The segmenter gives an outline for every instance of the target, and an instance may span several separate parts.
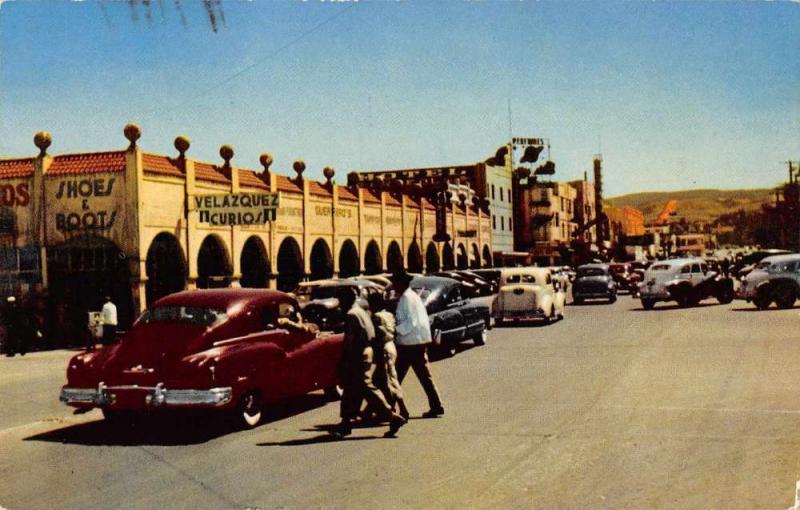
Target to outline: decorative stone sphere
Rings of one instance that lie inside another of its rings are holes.
[[[136,142],[141,136],[141,129],[137,124],[133,123],[128,123],[124,128],[123,132],[125,137],[131,142],[131,146],[135,146]]]
[[[323,170],[323,174],[325,178],[329,181],[331,181],[335,174],[335,172],[333,168],[329,166],[326,166]]]
[[[348,186],[354,186],[358,185],[361,179],[361,175],[354,171],[353,171],[349,173],[348,172],[347,178]]]
[[[404,183],[399,179],[392,179],[390,182],[390,187],[391,191],[398,194],[402,193],[402,192],[404,188]]]
[[[220,155],[227,164],[233,157],[234,155],[234,150],[231,145],[225,144],[220,147],[219,152]]]
[[[304,161],[300,160],[298,160],[293,163],[293,168],[299,178],[303,176],[302,175],[306,168]]]
[[[262,153],[259,158],[259,160],[262,166],[267,170],[269,169],[273,162],[273,159],[270,153]]]
[[[174,146],[182,157],[190,147],[191,142],[189,138],[182,135],[178,135],[174,140]]]
[[[464,203],[466,201],[467,197],[468,196],[464,193],[459,193],[458,197],[460,201],[460,202]]]
[[[40,131],[35,134],[33,141],[34,140],[35,147],[39,148],[42,154],[46,153],[47,148],[51,145],[52,141],[52,137],[50,133],[46,131]]]

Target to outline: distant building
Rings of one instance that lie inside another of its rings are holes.
[[[451,200],[457,197],[453,194],[453,186],[461,186],[462,193],[469,188],[470,204],[473,197],[482,203],[488,205],[488,211],[491,221],[491,234],[493,250],[492,258],[500,265],[507,259],[513,256],[514,246],[514,206],[512,188],[512,173],[508,156],[505,165],[491,165],[483,162],[467,165],[386,170],[352,172],[361,185],[367,185],[375,179],[380,179],[387,184],[392,181],[399,181],[405,184],[415,184],[423,187],[423,191],[430,192],[435,183],[442,180],[446,181],[451,192]]]
[[[619,207],[607,206],[604,211],[608,219],[612,236],[612,240],[617,241],[620,236],[639,236],[645,234],[644,219],[643,213],[638,209],[628,206]]]
[[[578,229],[591,224],[595,221],[596,217],[595,188],[593,183],[588,182],[585,172],[583,180],[571,181],[568,183],[576,192],[573,217]],[[593,243],[597,242],[596,226],[591,226],[583,230],[580,234],[574,237],[588,243]]]
[[[682,234],[676,236],[676,241],[675,252],[681,255],[692,256],[704,256],[706,249],[706,235],[702,234]]]
[[[519,227],[517,231],[518,248],[527,250],[538,265],[552,265],[569,262],[566,255],[569,251],[572,233],[576,227],[574,216],[577,190],[568,184],[555,182],[541,182],[531,185],[519,185],[521,212],[518,218]]]

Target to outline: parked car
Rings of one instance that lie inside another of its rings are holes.
[[[610,303],[614,303],[617,298],[617,284],[609,270],[609,264],[591,263],[593,264],[585,264],[578,267],[572,290],[574,304],[581,304],[588,299],[606,299]]]
[[[638,289],[638,285],[641,281],[641,277],[634,271],[633,266],[629,263],[609,263],[609,271],[617,284],[618,290],[624,290],[632,294],[636,293]]]
[[[735,262],[731,273],[741,279],[748,275],[763,259],[771,256],[782,255],[787,255],[791,253],[787,250],[779,249],[764,249],[751,252]]]
[[[499,284],[500,276],[501,272],[499,268],[485,268],[481,269],[473,269],[469,271],[476,274],[489,283],[494,285],[495,293],[499,288]]]
[[[478,346],[486,343],[487,331],[490,327],[490,311],[487,305],[475,303],[463,295],[461,283],[453,279],[433,276],[417,276],[412,279],[409,287],[420,296],[427,310],[429,317],[434,350],[443,355],[453,355],[458,344],[466,340],[471,340]],[[390,286],[387,290],[388,300],[392,306],[396,306],[397,297]]]
[[[441,271],[432,274],[432,276],[447,278],[455,280],[461,284],[462,295],[466,298],[478,297],[479,295],[478,290],[475,285],[470,280],[454,271]]]
[[[324,280],[319,280],[300,282],[296,288],[290,293],[297,300],[301,307],[311,300],[311,296],[313,289],[325,283],[337,280],[334,279],[322,279]]]
[[[390,285],[391,281],[388,275],[376,274],[372,275],[366,275],[354,276],[350,279],[356,280],[361,279],[370,281],[379,285],[384,288],[388,287]]]
[[[565,268],[566,266],[552,266],[547,268],[550,272],[553,280],[559,282],[560,288],[565,294],[568,293],[569,288],[571,281],[569,274]]]
[[[311,300],[307,302],[303,308],[303,315],[304,319],[317,325],[321,330],[326,331],[342,332],[344,330],[346,315],[357,295],[366,297],[370,294],[383,292],[384,287],[369,280],[363,279],[344,279],[328,281],[312,289]]]
[[[472,270],[455,270],[456,274],[475,286],[476,292],[478,296],[486,296],[494,294],[498,289],[492,282],[485,279],[478,275]]]
[[[639,288],[640,299],[644,309],[651,310],[658,301],[675,301],[682,307],[695,306],[702,300],[713,296],[722,304],[730,303],[734,297],[733,282],[730,278],[723,277],[718,273],[710,270],[704,260],[697,258],[684,258],[662,261],[655,263],[646,271],[644,281]]]
[[[59,397],[65,404],[85,410],[100,408],[106,419],[113,420],[170,408],[181,409],[206,408],[230,413],[243,427],[255,427],[259,422],[266,405],[277,400],[300,395],[319,389],[325,389],[329,395],[337,395],[337,366],[342,356],[343,335],[323,335],[301,322],[297,300],[279,291],[257,289],[216,289],[180,292],[160,299],[143,313],[119,343],[94,351],[76,355],[69,361],[66,382]]]
[[[549,323],[563,318],[566,298],[566,294],[561,287],[561,282],[553,279],[551,272],[548,268],[528,267],[530,268],[517,268],[503,269],[501,273],[500,289],[494,304],[494,314],[496,323],[501,324],[507,320],[518,321],[522,320],[539,319]]]
[[[792,308],[798,298],[800,300],[800,254],[791,254],[766,257],[746,276],[742,280],[741,284],[736,294],[736,298],[752,302],[760,309],[767,309],[774,302],[778,308],[785,309]]]

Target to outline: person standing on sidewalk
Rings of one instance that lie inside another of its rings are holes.
[[[429,401],[429,410],[422,414],[423,418],[434,418],[444,414],[444,409],[430,370],[427,349],[431,342],[430,323],[426,309],[421,299],[410,287],[412,276],[402,269],[393,274],[391,279],[395,294],[399,299],[396,311],[396,330],[395,343],[398,351],[397,368],[398,380],[402,382],[409,369],[412,368],[423,388]]]
[[[117,308],[112,301],[110,296],[105,296],[105,303],[102,308],[103,332],[102,339],[102,343],[104,346],[112,344],[115,340],[118,322],[117,321]]]

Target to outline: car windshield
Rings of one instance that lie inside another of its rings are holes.
[[[137,324],[147,324],[159,322],[182,322],[202,326],[210,326],[227,318],[227,314],[223,311],[209,308],[204,308],[181,306],[164,306],[145,310],[137,322]]]
[[[606,274],[604,270],[600,268],[582,268],[578,270],[578,276],[581,277],[605,276]]]
[[[670,270],[671,266],[668,264],[658,264],[651,266],[650,270],[653,271],[666,271]]]
[[[334,298],[341,299],[345,295],[349,294],[353,295],[357,294],[355,288],[346,286],[337,286],[325,287],[322,286],[312,289],[311,294],[312,299],[316,300]]]
[[[515,284],[524,283],[533,284],[537,283],[534,275],[530,274],[514,274],[506,276],[506,284]]]

